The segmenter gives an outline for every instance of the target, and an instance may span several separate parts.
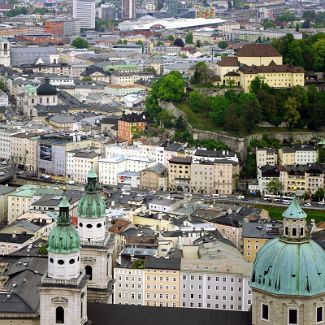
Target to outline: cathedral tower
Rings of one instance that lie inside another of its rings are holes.
[[[107,303],[111,302],[112,286],[112,255],[114,244],[113,240],[107,231],[106,226],[106,204],[97,183],[97,174],[91,169],[88,174],[88,179],[85,188],[85,193],[79,203],[77,212],[78,216],[78,230],[81,242],[81,264],[89,278],[88,287],[88,301],[95,302]]]
[[[75,325],[84,325],[87,321],[87,277],[84,272],[80,268],[80,242],[78,233],[70,222],[69,209],[69,202],[64,196],[59,205],[59,214],[56,225],[49,235],[48,246],[48,272],[42,277],[40,291],[40,325],[56,324]]]

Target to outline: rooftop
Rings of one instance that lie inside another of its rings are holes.
[[[272,45],[266,44],[246,44],[237,51],[236,56],[239,57],[281,57],[281,55]]]

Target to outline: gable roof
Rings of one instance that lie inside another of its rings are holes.
[[[238,59],[237,57],[227,57],[223,59],[217,63],[217,65],[222,66],[239,66]]]
[[[239,57],[282,57],[280,53],[272,46],[269,44],[246,44],[241,48],[237,51],[236,56]]]

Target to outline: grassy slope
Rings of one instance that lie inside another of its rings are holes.
[[[198,129],[212,131],[216,131],[218,130],[213,123],[206,112],[193,112],[191,108],[189,106],[187,102],[184,102],[176,104],[177,108],[181,110],[187,115],[188,121],[192,126],[193,127]]]
[[[268,211],[269,211],[270,217],[273,219],[282,219],[282,212],[287,208],[283,207],[273,206],[260,205],[255,206],[258,208],[262,208]],[[325,221],[325,210],[318,210],[304,209],[308,216],[308,219],[315,219],[316,222],[323,221]]]

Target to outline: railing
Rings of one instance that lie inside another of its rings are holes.
[[[48,272],[45,273],[42,278],[41,281],[42,284],[62,285],[67,286],[78,286],[83,278],[85,274],[85,271],[82,271],[77,279],[66,280],[64,279],[57,279],[49,278],[48,276]]]

